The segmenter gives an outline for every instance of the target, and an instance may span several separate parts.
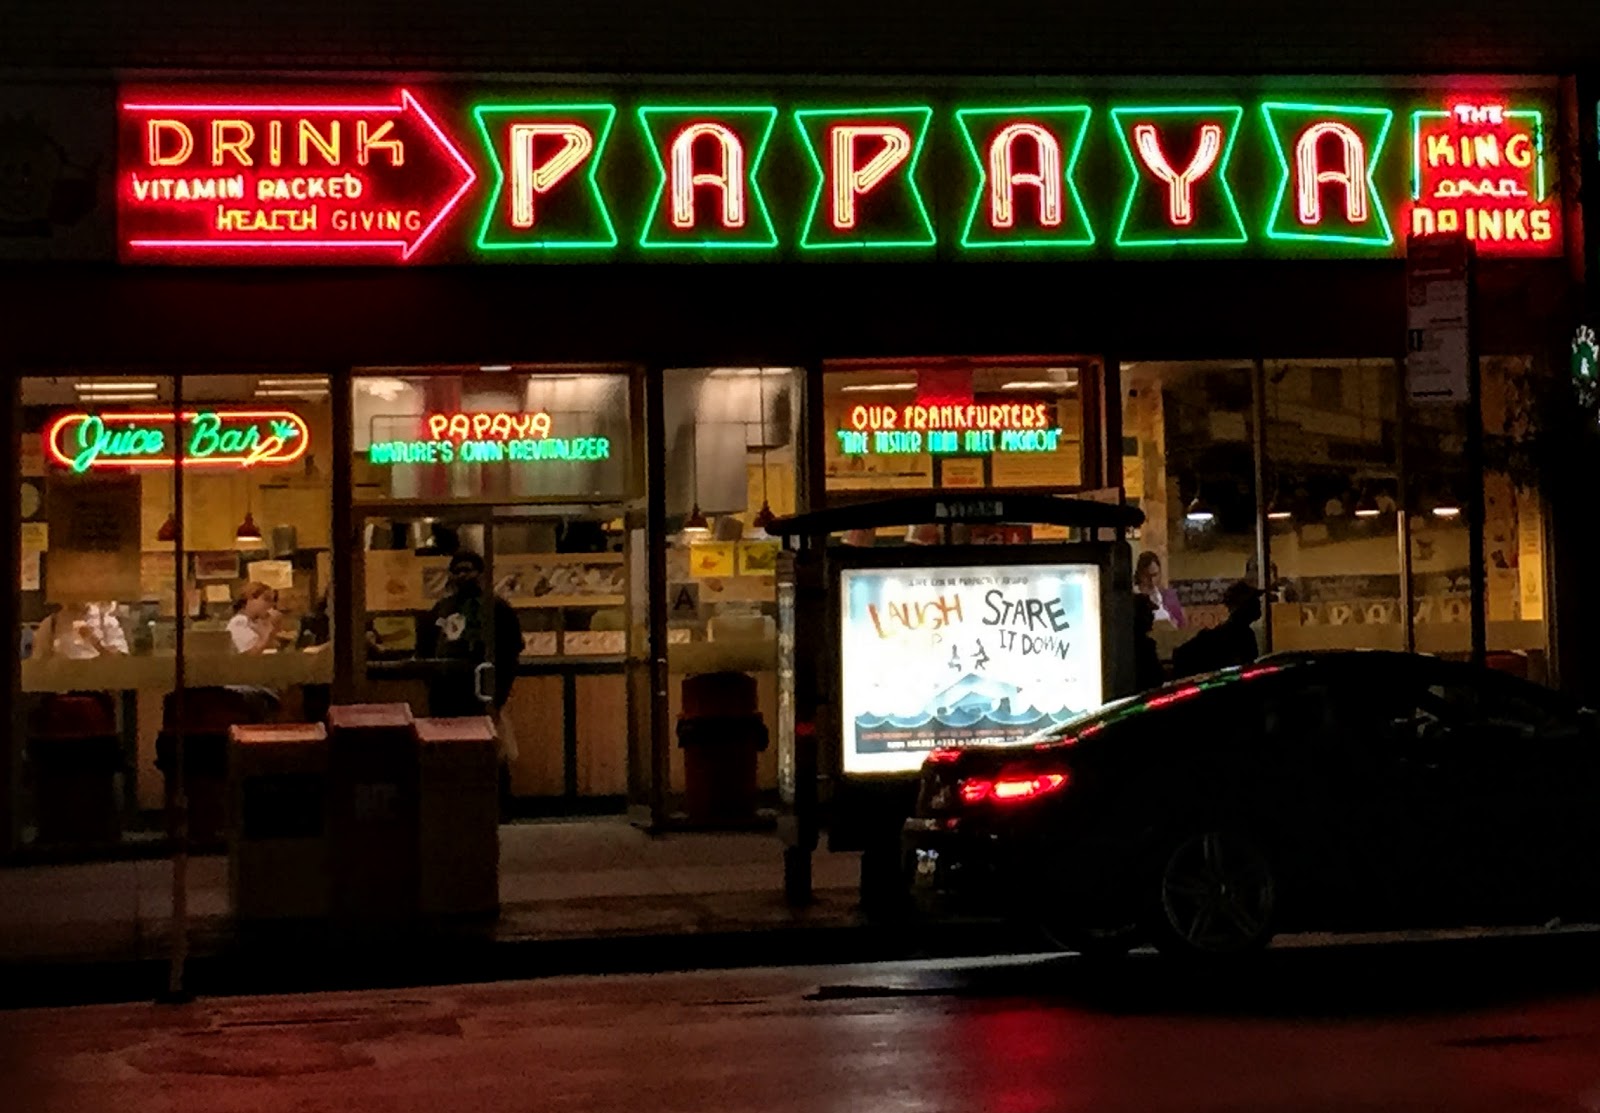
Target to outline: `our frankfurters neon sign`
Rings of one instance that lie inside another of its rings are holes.
[[[94,469],[172,468],[178,457],[176,442],[177,415],[169,411],[117,413],[75,412],[56,417],[44,434],[44,452],[53,463],[81,475]],[[182,459],[185,467],[212,468],[246,468],[280,466],[299,460],[309,448],[309,430],[303,418],[290,411],[208,410],[182,413]]]

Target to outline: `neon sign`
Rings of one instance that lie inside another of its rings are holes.
[[[175,415],[171,412],[109,413],[71,412],[55,419],[43,436],[45,455],[57,465],[81,474],[93,468],[171,468],[175,459],[174,437]],[[252,467],[282,465],[301,459],[309,447],[309,429],[301,416],[288,411],[201,411],[182,414],[187,430],[183,451],[184,467]]]
[[[295,260],[406,261],[414,257],[469,192],[478,176],[447,134],[408,89],[388,94],[324,98],[170,100],[128,92],[120,107],[120,178],[117,189],[120,236],[125,255],[136,262],[151,259],[216,261],[229,256],[254,259],[291,252]]]
[[[1268,238],[1389,247],[1395,241],[1374,176],[1394,117],[1391,110],[1379,107],[1266,102],[1260,107],[1281,169],[1279,189],[1265,228]]]
[[[1249,241],[1228,176],[1229,164],[1243,114],[1241,105],[1200,107],[1170,106],[1113,108],[1113,125],[1130,171],[1129,187],[1115,241],[1119,247],[1168,247],[1241,245]]]
[[[1459,232],[1475,243],[1479,254],[1554,254],[1560,252],[1558,213],[1546,190],[1543,115],[1539,110],[1513,110],[1501,103],[1460,101],[1441,111],[1420,111],[1412,113],[1413,187],[1410,226],[1413,235]]]
[[[920,404],[898,405],[856,405],[847,413],[846,427],[834,431],[844,455],[886,455],[1015,452],[1053,452],[1059,449],[1062,432],[1055,424],[1049,403],[988,403]]]
[[[526,463],[544,461],[593,461],[610,459],[610,439],[606,437],[552,437],[553,421],[549,412],[499,412],[475,413],[432,413],[421,421],[426,437],[371,442],[368,449],[368,461],[374,465]]]
[[[933,111],[928,106],[849,109],[817,109],[796,111],[795,123],[815,173],[815,187],[800,238],[801,249],[882,249],[932,247],[937,238],[918,180],[918,167]]]
[[[1080,248],[1094,245],[1095,237],[1074,176],[1088,131],[1092,111],[1086,104],[1028,108],[959,109],[955,115],[978,178],[960,242],[963,248]]]
[[[1167,101],[1111,89],[1006,102],[997,94],[936,108],[919,96],[896,100],[805,92],[819,103],[654,96],[482,97],[465,85],[414,89],[292,85],[276,96],[232,87],[124,91],[119,101],[118,240],[122,259],[138,263],[346,264],[678,260],[699,258],[1127,258],[1183,255],[1317,258],[1397,256],[1407,235],[1460,230],[1489,255],[1560,256],[1562,230],[1543,126],[1556,110],[1553,92],[1534,80],[1480,96],[1442,99],[1428,82],[1395,79],[1383,90],[1330,78],[1320,86],[1349,94],[1280,96],[1227,91]],[[1402,113],[1412,121],[1408,144],[1390,136]]]
[[[682,107],[644,105],[637,109],[639,122],[660,179],[643,222],[638,245],[643,249],[769,250],[777,247],[779,242],[759,180],[762,164],[779,113],[774,106]]]
[[[619,237],[596,177],[617,111],[611,104],[479,104],[472,111],[495,172],[495,182],[483,213],[477,241],[480,250],[604,250],[616,247]]]

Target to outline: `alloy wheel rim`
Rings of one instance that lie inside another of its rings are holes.
[[[1276,897],[1269,864],[1247,840],[1218,832],[1207,832],[1184,841],[1171,855],[1162,874],[1161,897],[1167,923],[1178,938],[1196,951],[1208,953],[1239,952],[1255,945],[1266,930]]]

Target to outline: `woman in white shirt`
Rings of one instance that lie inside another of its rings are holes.
[[[43,621],[35,634],[34,656],[38,658],[59,657],[76,660],[90,659],[102,656],[127,655],[129,650],[127,639],[116,616],[116,602],[68,604]]]
[[[236,608],[236,612],[227,625],[234,651],[246,655],[257,655],[275,650],[284,636],[280,629],[281,615],[276,608],[277,596],[273,589],[260,582],[249,582],[242,590]]]

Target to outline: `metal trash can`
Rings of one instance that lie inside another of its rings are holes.
[[[419,801],[420,912],[425,916],[446,917],[498,914],[499,904],[499,764],[497,736],[493,721],[485,716],[454,718],[422,718],[415,722],[420,770]]]
[[[330,883],[327,829],[328,748],[326,728],[320,723],[237,725],[230,729],[229,780],[229,893],[234,916],[241,921],[326,917],[329,911]]]
[[[418,758],[413,716],[407,704],[336,705],[329,710],[329,848],[332,883],[331,912],[336,919],[371,922],[408,920],[416,914],[418,895]]]

